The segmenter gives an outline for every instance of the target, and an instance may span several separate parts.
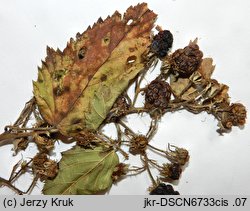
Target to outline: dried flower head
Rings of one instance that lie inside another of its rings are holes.
[[[162,58],[166,56],[169,50],[172,46],[173,42],[173,37],[172,33],[168,30],[161,30],[158,34],[154,36],[152,43],[150,47],[150,51],[154,53],[157,57]]]
[[[90,131],[81,131],[77,137],[75,138],[77,143],[77,145],[78,145],[84,148],[92,148],[96,145],[97,141],[95,133],[94,133]]]
[[[232,104],[223,112],[222,113],[221,118],[221,122],[224,128],[229,129],[231,129],[233,125],[234,126],[242,126],[244,125],[246,121],[247,113],[245,106],[240,103],[234,103],[236,104]]]
[[[187,150],[183,148],[179,148],[175,146],[171,145],[168,146],[169,150],[166,154],[169,160],[170,159],[172,162],[177,163],[180,165],[184,165],[188,162],[189,158],[189,154]],[[174,149],[175,150],[171,150],[170,147],[173,147]]]
[[[123,163],[119,163],[115,168],[112,175],[112,179],[114,182],[117,181],[127,174],[128,170],[128,166],[130,165]]]
[[[148,138],[147,140],[146,136],[142,135],[137,135],[139,136],[133,137],[130,141],[130,143],[129,152],[134,155],[139,154],[144,154],[147,147],[148,142]]]
[[[163,164],[163,165],[160,171],[160,175],[164,178],[161,179],[165,180],[166,179],[177,180],[179,179],[182,172],[182,168],[181,168],[180,164],[174,163],[170,163],[172,164],[166,163],[168,164]]]
[[[190,44],[183,49],[179,49],[174,52],[171,57],[171,66],[174,73],[177,74],[182,77],[189,77],[192,73],[196,71],[201,63],[203,55],[202,51],[199,50],[199,46],[195,43],[191,42]]]
[[[124,113],[128,110],[130,106],[126,98],[122,95],[120,96],[119,96],[113,105],[113,106],[110,113],[111,116],[110,119],[111,122],[115,122],[119,121],[119,118],[124,115]]]
[[[47,179],[51,179],[55,178],[58,172],[58,166],[57,162],[53,161],[54,160],[49,159],[45,153],[39,153],[34,157],[33,161],[33,165],[32,167],[35,174],[39,176],[42,181]]]
[[[150,193],[150,195],[180,195],[179,192],[174,190],[172,186],[173,185],[168,184],[167,186],[165,183],[159,183],[161,184],[157,184],[159,185],[153,189]]]
[[[37,134],[36,133],[33,137],[34,140],[38,147],[39,151],[44,152],[48,152],[52,150],[53,148],[54,150],[54,141],[53,139],[45,138]]]
[[[166,82],[158,78],[154,80],[146,87],[145,94],[145,108],[151,109],[152,108],[157,108],[162,110],[162,109],[166,108],[168,104],[171,97],[171,89],[170,85]]]

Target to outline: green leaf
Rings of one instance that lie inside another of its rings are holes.
[[[63,153],[62,159],[59,164],[59,172],[57,176],[54,180],[47,180],[43,189],[43,193],[49,195],[53,195],[88,194],[95,194],[99,192],[104,191],[111,187],[112,183],[112,179],[111,176],[113,172],[115,167],[119,162],[119,158],[114,150],[106,151],[101,147],[97,147],[93,149],[85,149],[78,146],[74,148]]]

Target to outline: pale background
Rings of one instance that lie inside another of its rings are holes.
[[[14,122],[24,105],[32,96],[32,81],[37,79],[37,66],[41,64],[40,60],[45,58],[46,46],[63,49],[70,37],[74,37],[77,32],[83,32],[88,26],[93,24],[100,16],[104,18],[117,10],[123,13],[129,5],[136,5],[139,1],[129,0],[118,1],[112,0],[101,1],[93,0],[89,1],[77,0],[60,1],[50,0],[37,1],[29,0],[0,0],[0,126],[1,132],[6,124],[10,124]],[[232,102],[242,102],[248,109],[250,105],[249,91],[250,85],[250,61],[249,57],[250,47],[250,1],[246,0],[237,1],[229,0],[153,0],[148,2],[149,8],[154,10],[159,15],[157,23],[165,29],[171,30],[174,36],[173,50],[187,45],[190,39],[199,38],[199,44],[205,55],[213,58],[216,65],[216,70],[213,77],[231,87],[229,92]],[[220,137],[216,131],[217,123],[213,117],[206,114],[196,115],[183,111],[166,115],[162,120],[159,130],[152,143],[156,146],[164,148],[168,142],[189,149],[191,156],[189,164],[185,169],[179,182],[175,188],[182,194],[250,194],[250,142],[249,138],[250,132],[248,122],[243,130],[236,128],[230,133]],[[147,174],[142,174],[136,177],[127,178],[111,188],[109,194],[147,194],[146,189],[151,184]],[[0,147],[0,176],[7,178],[11,170],[11,166],[23,156],[28,156],[36,153],[35,147],[31,145],[26,151],[13,158],[10,146]],[[132,127],[142,132],[146,129],[147,119],[136,118],[132,122]],[[32,194],[39,194],[43,184],[39,184]],[[0,189],[0,194],[13,194],[9,189]],[[24,186],[30,179],[27,177],[17,184]],[[55,155],[60,157],[60,152]]]

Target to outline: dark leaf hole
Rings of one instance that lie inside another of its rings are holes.
[[[79,51],[78,53],[78,57],[79,59],[83,59],[85,56],[87,49],[86,47],[82,47]]]
[[[127,64],[130,64],[135,62],[137,58],[134,54],[133,56],[128,57],[127,62]]]

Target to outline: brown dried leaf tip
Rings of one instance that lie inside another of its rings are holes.
[[[183,49],[179,49],[174,52],[171,56],[171,66],[173,73],[185,78],[189,77],[191,74],[197,70],[201,63],[203,55],[202,51],[199,50],[199,46],[196,43],[196,41],[192,42],[190,42],[190,44]]]
[[[32,166],[34,174],[38,176],[42,181],[47,179],[51,179],[55,178],[58,172],[58,166],[57,162],[54,161],[48,158],[48,156],[44,153],[39,153],[34,157],[33,162],[33,166]]]
[[[142,135],[137,135],[139,136],[133,137],[130,141],[130,145],[129,152],[134,155],[139,154],[145,154],[145,150],[146,150],[148,144],[148,140],[146,136]]]
[[[162,110],[166,108],[170,100],[171,96],[171,88],[169,84],[165,81],[164,81],[159,78],[157,78],[154,80],[146,87],[145,92],[145,108],[150,109],[158,108],[158,109]]]

